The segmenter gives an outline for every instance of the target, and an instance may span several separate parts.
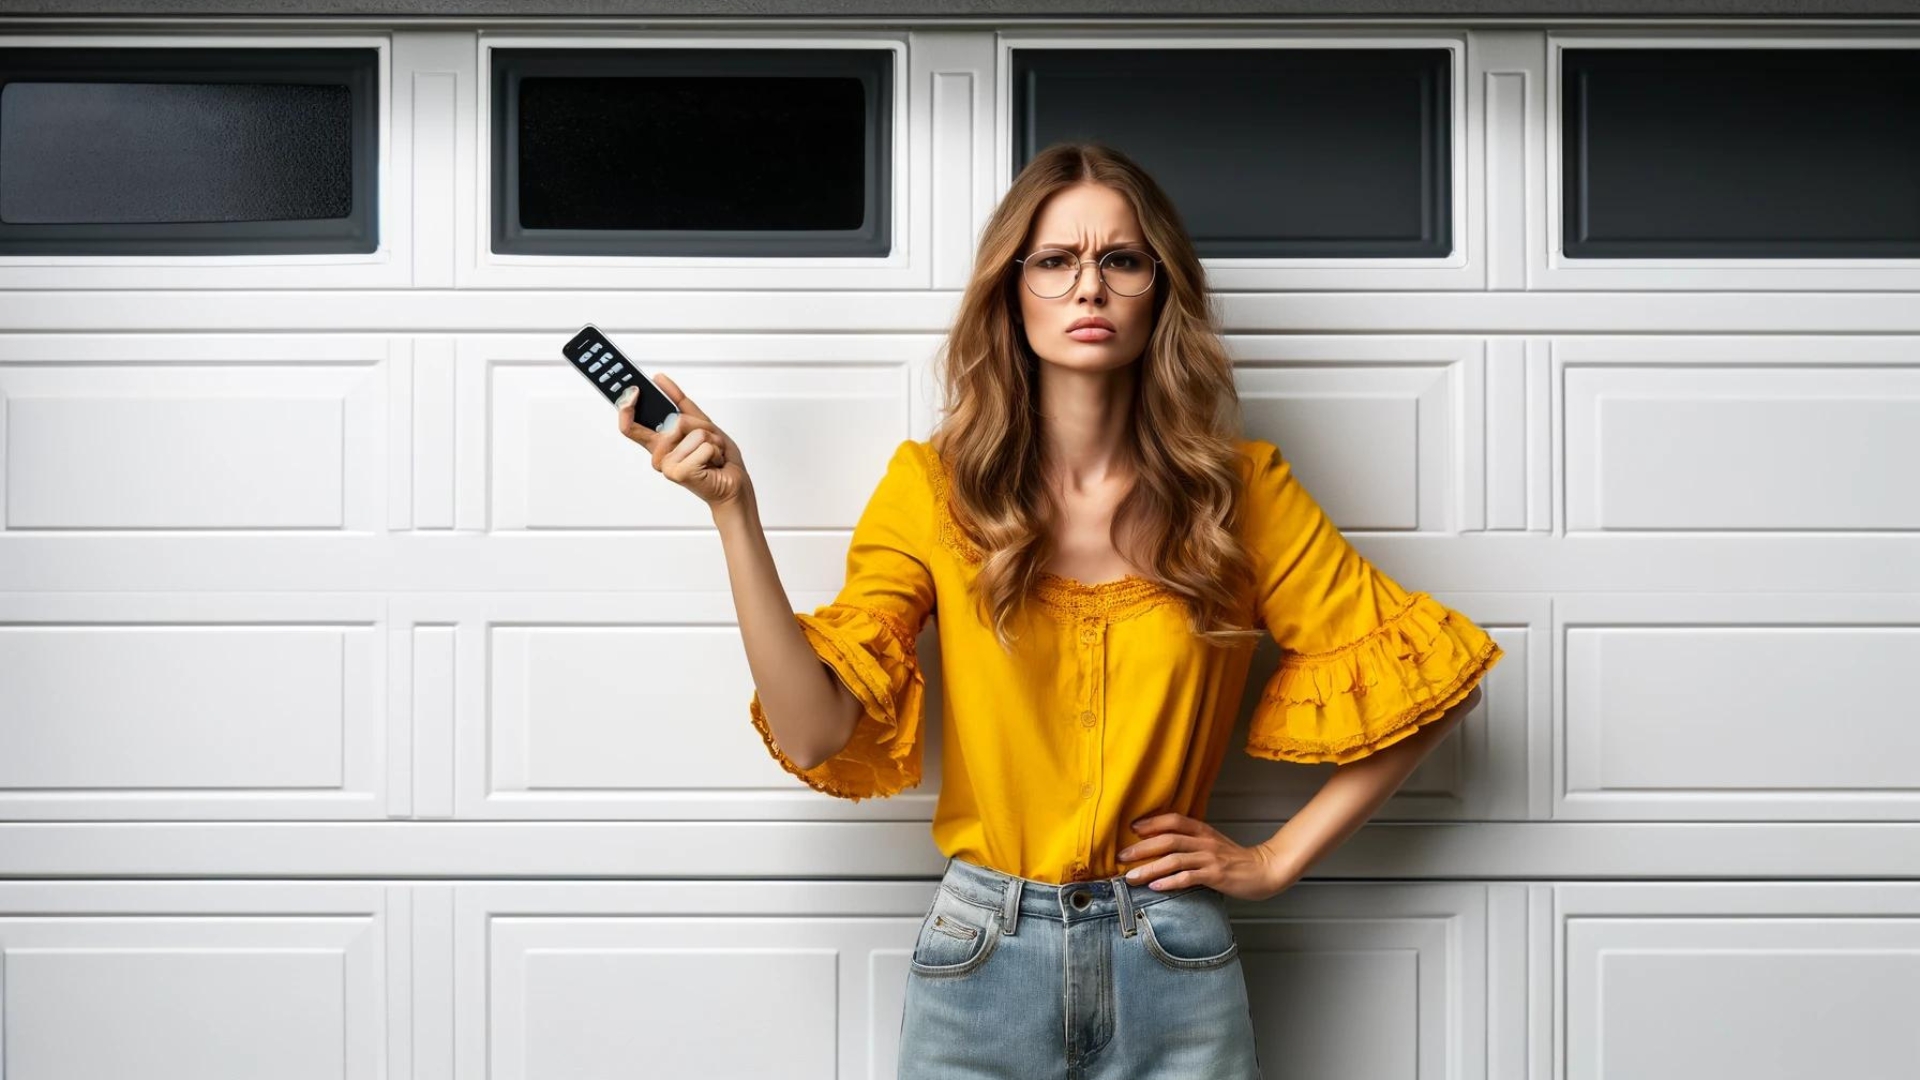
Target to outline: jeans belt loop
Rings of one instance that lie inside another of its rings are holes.
[[[1117,876],[1111,879],[1118,904],[1121,930],[1123,938],[1130,938],[1135,935],[1136,927],[1135,914],[1127,882],[1123,876]]]
[[[1001,915],[1001,929],[1004,934],[1012,935],[1016,932],[1023,882],[1020,877],[1009,875],[1004,893]]]

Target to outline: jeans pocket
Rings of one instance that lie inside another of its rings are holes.
[[[944,978],[969,974],[983,965],[996,949],[1001,936],[998,913],[964,900],[943,886],[937,889],[935,897],[922,923],[910,960],[910,971],[925,977]]]
[[[1165,967],[1181,971],[1205,970],[1219,967],[1235,960],[1238,948],[1223,894],[1201,885],[1192,890],[1138,909],[1142,940],[1148,952]]]

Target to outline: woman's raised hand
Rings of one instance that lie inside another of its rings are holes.
[[[652,379],[681,412],[659,433],[633,419],[639,388],[631,386],[622,396],[617,416],[621,433],[651,451],[653,467],[670,480],[692,491],[715,511],[748,495],[753,488],[736,444],[717,427],[704,412],[664,374],[656,373]]]

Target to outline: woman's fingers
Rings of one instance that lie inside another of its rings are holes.
[[[703,438],[715,444],[718,450],[724,454],[731,444],[729,439],[711,421],[688,414],[682,414],[680,422],[673,430],[656,434],[656,438],[665,442],[659,460],[663,465],[682,442],[691,437],[694,432],[704,432]]]
[[[635,415],[639,390],[638,386],[631,386],[622,394],[616,414],[617,427],[622,434],[644,447],[651,449],[653,440],[658,434],[645,425],[637,422]]]
[[[696,490],[704,490],[708,479],[701,473],[718,468],[712,460],[716,447],[710,442],[702,441],[688,450],[680,451],[678,456],[667,463],[664,474],[676,483],[687,484],[697,478],[701,481]]]
[[[737,498],[751,486],[734,443],[670,379],[657,373],[653,381],[679,410],[669,415],[669,421],[658,431],[636,421],[637,395],[622,397],[616,412],[621,432],[650,451],[654,469],[714,505]]]
[[[687,455],[700,445],[707,444],[708,433],[705,429],[695,428],[679,439],[677,445],[663,458],[663,464],[673,464],[686,459]]]
[[[675,452],[697,431],[701,429],[698,423],[684,414],[680,414],[680,422],[654,434],[649,444],[654,449],[655,467],[660,468],[666,464]]]
[[[674,382],[663,373],[655,372],[654,381],[667,395],[681,411],[703,420],[709,419],[702,409],[680,390]]]
[[[668,425],[663,429],[650,434],[645,445],[652,451],[653,464],[657,471],[661,469],[666,459],[687,436],[693,430],[692,425]]]

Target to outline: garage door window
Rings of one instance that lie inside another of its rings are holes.
[[[376,53],[373,49],[81,48],[20,47],[0,49],[0,255],[218,255],[272,253],[366,253],[376,249]]]
[[[890,244],[889,206],[893,52],[885,50],[717,49],[499,49],[492,51],[493,250],[499,253],[704,256],[885,256]]]
[[[1568,257],[1884,258],[1920,256],[1920,50],[1885,48],[1569,48],[1562,53],[1563,248]]]
[[[1011,55],[1014,170],[1053,142],[1086,139],[1111,144],[1141,163],[1169,191],[1202,257],[1444,257],[1451,251],[1450,191],[1451,157],[1449,52],[1428,48],[1136,49],[1015,49]]]

